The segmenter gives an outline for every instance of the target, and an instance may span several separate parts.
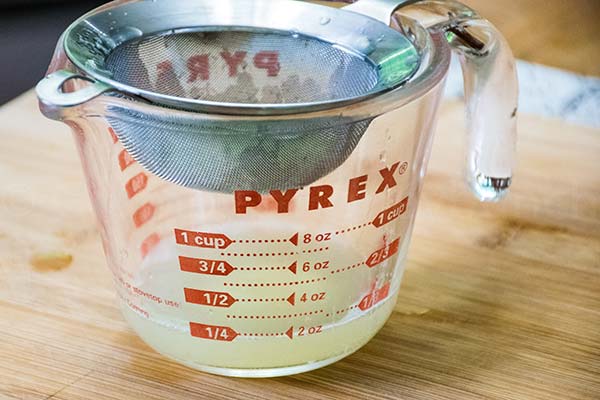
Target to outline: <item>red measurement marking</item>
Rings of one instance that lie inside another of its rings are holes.
[[[304,312],[298,313],[278,315],[247,315],[249,314],[241,315],[225,315],[229,319],[284,319],[295,318],[323,313],[323,310],[316,310],[314,311]]]
[[[277,243],[284,243],[289,242],[297,246],[298,242],[298,233],[297,233],[292,236],[293,237],[281,239],[244,239],[232,240],[233,243],[238,242],[238,243],[255,244],[272,243],[270,244]]]
[[[136,195],[142,191],[146,188],[148,181],[148,176],[144,173],[140,173],[128,181],[125,186],[126,191],[129,199],[133,198]]]
[[[131,155],[126,151],[128,150],[123,149],[119,154],[118,158],[121,171],[123,171],[126,169],[135,162],[135,161]]]
[[[293,339],[293,326],[286,331],[284,332],[273,332],[269,333],[257,332],[239,333],[240,336],[251,337],[272,337],[283,336],[287,336],[291,339]]]
[[[363,261],[350,266],[334,270],[330,271],[330,274],[335,274],[343,272],[357,268],[362,266],[365,265],[365,262]]]
[[[328,251],[329,249],[329,247],[323,247],[321,248],[311,249],[303,250],[302,253],[315,253],[319,252]]]
[[[285,300],[293,306],[295,305],[295,293],[291,293],[293,294],[291,295]]]
[[[221,256],[238,257],[260,257],[283,256],[291,256],[299,254],[296,252],[279,252],[265,253],[261,252],[253,253],[227,253],[223,252],[222,251]]]
[[[369,223],[364,223],[364,224],[340,230],[335,232],[336,235],[340,235],[346,233],[362,229],[372,224],[372,222],[367,222]]]
[[[285,302],[288,300],[284,297],[280,298],[247,298],[237,299],[237,301],[244,302],[256,302],[254,303],[261,302]]]
[[[387,246],[381,249],[374,252],[368,259],[366,263],[369,268],[372,268],[378,265],[384,261],[388,259],[398,252],[400,240],[400,237],[391,243]]]
[[[289,337],[291,339],[293,339],[293,326],[289,328],[285,333],[285,335]]]
[[[177,244],[204,248],[225,249],[234,242],[223,234],[215,233],[197,232],[178,229],[174,229]]]
[[[229,293],[221,292],[216,292],[199,290],[187,288],[184,288],[184,291],[186,302],[201,305],[228,308],[232,306],[236,301]]]
[[[161,240],[160,236],[156,233],[153,233],[145,239],[141,244],[140,249],[142,258],[145,258],[149,253],[151,251],[159,244]]]
[[[378,228],[396,219],[400,216],[406,212],[409,198],[407,196],[405,199],[391,207],[383,211],[376,216],[372,223],[372,224]]]
[[[152,203],[147,203],[142,206],[133,214],[132,218],[136,228],[139,228],[149,221],[153,216],[155,212],[155,207]]]
[[[231,342],[238,336],[238,333],[230,327],[222,326],[207,325],[198,323],[190,322],[190,334],[194,337],[212,340]]]
[[[390,283],[389,282],[383,286],[379,289],[373,291],[364,297],[361,301],[358,306],[362,311],[368,310],[369,309],[383,300],[388,296],[390,287]]]
[[[234,270],[245,271],[272,271],[287,270],[289,267],[280,266],[262,267],[253,266],[253,267],[248,266],[246,267],[234,267]]]
[[[278,282],[256,283],[231,283],[225,282],[223,286],[236,287],[279,287],[294,286],[308,284],[316,283],[327,280],[326,276],[320,278],[316,278],[308,280],[304,280],[287,282]]]
[[[359,305],[353,305],[348,307],[347,307],[343,309],[339,310],[334,313],[337,315],[342,314],[359,307]]]
[[[109,126],[108,131],[112,139],[115,144],[118,142],[118,138],[113,128]]]
[[[181,256],[179,256],[180,269],[183,271],[208,275],[227,276],[235,269],[230,264],[225,261],[193,258]]]
[[[294,274],[298,273],[297,272],[297,261],[295,261],[295,262],[291,264],[288,268],[288,270],[289,270]]]

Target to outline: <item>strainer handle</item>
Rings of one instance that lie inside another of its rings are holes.
[[[46,105],[52,107],[70,107],[80,105],[106,92],[115,89],[110,86],[100,82],[91,82],[89,78],[84,77],[76,73],[65,70],[59,70],[43,78],[36,87],[36,91],[39,99]],[[82,88],[72,92],[66,92],[63,90],[64,84],[73,79],[89,80],[90,84]]]
[[[477,15],[475,11],[454,0],[361,0],[345,8],[349,10],[359,12],[379,19],[397,28],[402,29],[405,18],[409,18],[432,31],[443,32],[455,54],[459,57],[463,71],[467,107],[468,143],[467,166],[467,179],[472,190],[479,199],[486,201],[497,201],[506,195],[511,184],[516,155],[516,129],[518,102],[518,81],[513,54],[505,39],[491,23]]]

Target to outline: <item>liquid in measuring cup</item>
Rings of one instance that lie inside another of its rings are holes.
[[[409,202],[406,198],[361,224],[328,230],[316,229],[285,233],[286,229],[272,229],[282,223],[265,220],[262,228],[243,233],[236,227],[220,226],[220,231],[200,232],[187,227],[172,228],[145,258],[134,285],[120,284],[125,316],[142,338],[159,351],[183,363],[202,370],[237,376],[263,376],[283,375],[313,369],[340,359],[364,345],[385,323],[394,306],[402,271],[396,262],[405,258],[406,246],[402,231],[396,231],[398,224],[386,224],[403,216]]]

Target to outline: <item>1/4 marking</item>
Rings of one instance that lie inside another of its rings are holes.
[[[198,323],[190,322],[190,332],[192,336],[199,338],[211,340],[230,342],[234,340],[238,335],[236,331],[229,327],[223,326],[218,326],[202,324]]]

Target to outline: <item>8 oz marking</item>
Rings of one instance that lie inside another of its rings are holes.
[[[321,233],[313,236],[312,234],[308,234],[308,233],[304,235],[303,241],[306,245],[314,241],[315,242],[323,242],[331,240],[331,233],[327,232],[325,233]]]

